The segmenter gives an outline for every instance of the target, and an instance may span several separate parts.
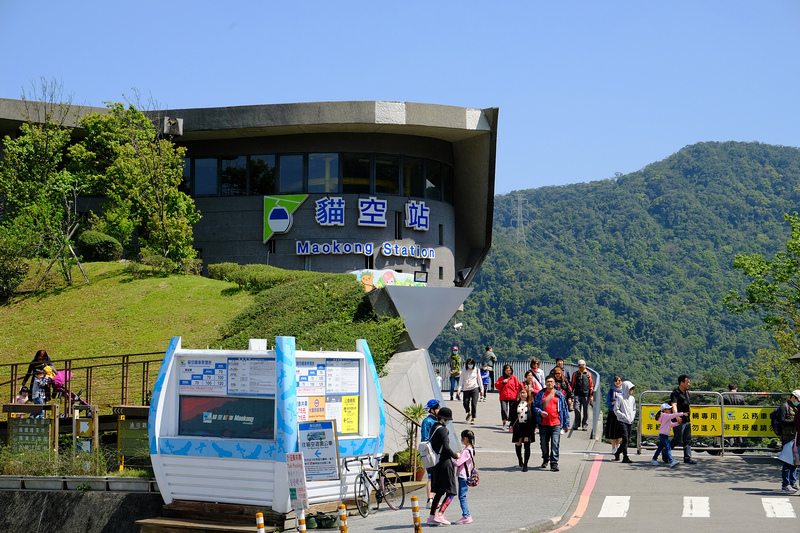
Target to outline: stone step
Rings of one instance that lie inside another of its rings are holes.
[[[258,532],[254,517],[252,525],[225,523],[226,524],[183,518],[166,518],[162,517],[135,521],[139,524],[141,533],[185,533],[189,532],[206,533],[254,533]],[[265,526],[265,532],[279,531],[278,527],[270,526]]]

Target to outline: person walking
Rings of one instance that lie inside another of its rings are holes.
[[[496,382],[495,385],[499,392],[500,405],[501,409],[501,417],[504,431],[508,428],[508,424],[513,421],[512,416],[515,416],[517,398],[522,385],[513,373],[513,367],[509,364],[503,365],[503,373]]]
[[[550,376],[554,378],[555,388],[565,396],[569,411],[573,411],[573,392],[569,380],[564,377],[563,370],[559,367],[555,367]]]
[[[631,428],[636,416],[636,400],[632,393],[635,385],[629,381],[624,381],[621,386],[622,393],[617,399],[615,403],[615,414],[619,422],[621,433],[621,443],[614,455],[616,461],[618,461],[621,453],[623,456],[622,463],[630,463],[634,462],[628,457],[628,447],[630,436]]]
[[[795,440],[796,434],[795,423],[795,419],[799,411],[798,406],[800,403],[800,390],[794,390],[788,400],[778,408],[781,431],[780,436],[782,448],[789,442]],[[797,465],[782,462],[782,483],[781,490],[785,492],[794,492],[798,490],[797,479]]]
[[[426,407],[428,410],[428,414],[422,422],[420,426],[420,436],[421,442],[428,441],[430,437],[430,432],[437,419],[436,415],[439,409],[439,403],[437,399],[432,399],[427,402]],[[433,501],[433,494],[431,488],[431,477],[430,468],[426,469],[427,479],[426,485],[427,497],[426,508],[430,509]]]
[[[528,464],[530,456],[530,444],[535,441],[535,436],[536,420],[532,405],[533,397],[526,386],[520,390],[518,397],[518,403],[516,413],[516,418],[512,425],[513,436],[512,441],[515,445],[515,449],[519,464],[523,472],[528,471]],[[524,458],[522,452],[524,446]]]
[[[474,425],[477,412],[477,405],[480,394],[481,386],[481,381],[480,374],[473,359],[469,358],[466,363],[466,368],[461,373],[457,392],[457,396],[463,393],[463,404],[466,414],[466,421]]]
[[[450,377],[450,401],[453,401],[453,396],[459,380],[461,372],[461,360],[458,346],[453,346],[448,362]],[[458,394],[455,399],[459,399]]]
[[[692,442],[690,412],[690,396],[689,391],[690,383],[690,379],[688,375],[680,375],[678,379],[678,387],[672,391],[669,402],[675,411],[685,413],[681,420],[681,425],[674,428],[674,436],[671,442],[672,449],[676,449],[679,444],[683,446],[683,461],[687,464],[698,464],[692,458],[692,453],[691,446]]]
[[[544,385],[545,377],[544,373],[541,367],[541,363],[539,359],[535,357],[530,361],[530,369],[534,374],[535,379],[539,382],[540,388],[544,388],[545,384]]]
[[[460,505],[462,512],[462,518],[455,522],[456,525],[468,524],[473,521],[469,511],[467,500],[467,493],[469,488],[467,481],[475,467],[474,464],[474,458],[475,452],[474,447],[475,437],[473,432],[469,430],[463,430],[461,433],[461,440],[464,447],[455,463],[458,486],[458,496]]]
[[[562,393],[555,389],[555,381],[552,376],[545,379],[545,388],[536,395],[533,407],[534,412],[537,416],[537,422],[539,426],[540,442],[543,460],[541,468],[547,468],[549,463],[552,472],[560,471],[558,467],[560,436],[562,431],[566,432],[570,426],[569,415],[566,399]]]
[[[556,366],[551,371],[548,375],[554,376],[555,369],[557,368],[561,369],[561,372],[564,378],[568,382],[570,382],[570,373],[566,370],[564,358],[560,356],[556,358]]]
[[[578,361],[578,371],[573,374],[571,384],[573,393],[575,416],[574,429],[580,428],[585,431],[588,429],[588,411],[589,405],[593,400],[594,383],[590,373],[586,370],[586,362],[582,359]]]
[[[525,374],[525,379],[523,382],[523,387],[528,389],[529,394],[532,398],[543,388],[535,377],[535,373],[529,369]]]
[[[610,441],[612,448],[611,453],[615,454],[621,442],[621,433],[618,420],[614,412],[614,409],[617,399],[622,393],[621,387],[622,381],[621,377],[615,376],[613,379],[612,384],[608,391],[606,404],[608,409],[608,413],[605,430],[605,437]]]
[[[481,381],[481,401],[486,402],[486,395],[490,387],[491,378],[490,373],[489,367],[485,365],[482,365],[480,373]]]
[[[672,458],[669,436],[672,428],[681,425],[680,420],[674,420],[682,417],[683,413],[672,413],[672,404],[664,403],[656,417],[660,425],[659,430],[659,443],[653,456],[650,462],[655,466],[659,465],[658,459],[659,454],[663,454],[665,461],[672,469],[680,463]]]
[[[458,455],[449,447],[449,432],[446,425],[448,421],[452,421],[452,410],[446,407],[441,407],[436,414],[437,422],[432,426],[429,440],[434,451],[439,454],[439,461],[431,469],[431,485],[434,496],[427,522],[430,525],[450,525],[444,514],[451,501],[457,493],[457,488],[454,475],[454,459],[458,459]]]
[[[486,345],[484,354],[482,359],[482,363],[488,367],[489,371],[489,380],[490,384],[494,384],[494,367],[497,362],[497,357],[493,350],[492,346]]]

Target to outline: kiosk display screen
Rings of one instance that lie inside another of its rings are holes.
[[[275,422],[274,418],[275,404],[274,398],[213,397],[206,396],[180,396],[179,434],[183,436],[194,436],[227,438],[271,440],[275,438]]]

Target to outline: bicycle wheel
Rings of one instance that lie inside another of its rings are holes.
[[[383,494],[383,498],[389,507],[394,510],[398,510],[403,507],[405,495],[403,483],[396,472],[391,469],[386,469],[382,471],[381,482]]]
[[[367,517],[370,511],[369,492],[369,484],[364,473],[360,473],[356,478],[354,486],[355,488],[355,501],[357,509],[360,515],[365,518]]]

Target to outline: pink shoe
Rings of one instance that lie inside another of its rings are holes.
[[[429,517],[427,520],[427,524],[431,526],[437,526],[439,525],[433,517]]]
[[[451,522],[447,520],[445,516],[443,515],[436,515],[434,519],[435,522],[440,525],[451,525]]]
[[[473,520],[470,515],[465,517],[462,517],[462,518],[455,522],[455,524],[460,525],[472,523]]]

